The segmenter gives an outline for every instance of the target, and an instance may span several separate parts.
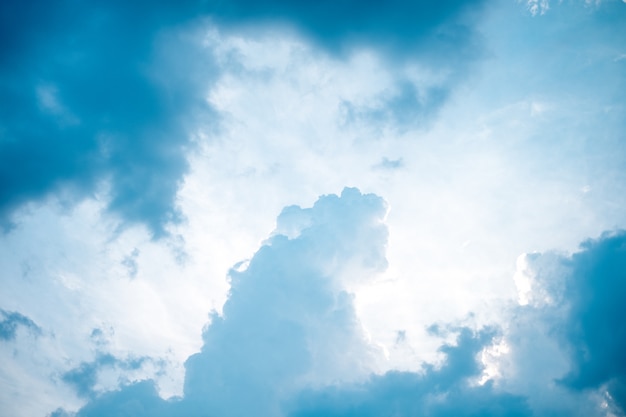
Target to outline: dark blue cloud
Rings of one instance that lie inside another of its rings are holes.
[[[274,0],[257,1],[247,0],[234,0],[225,2],[217,2],[210,4],[209,11],[220,25],[238,27],[262,23],[283,24],[294,27],[307,37],[331,52],[343,52],[357,46],[377,47],[391,53],[404,56],[416,54],[427,50],[430,55],[448,58],[452,55],[461,55],[467,52],[466,48],[473,40],[473,31],[468,21],[470,15],[482,6],[483,0],[447,0],[436,2],[417,0],[366,1],[346,0],[324,0],[312,2],[304,1]]]
[[[280,0],[209,2],[197,0],[144,2],[100,1],[86,3],[69,0],[45,1],[10,1],[0,4],[0,186],[0,224],[9,229],[13,212],[26,203],[55,195],[70,202],[89,196],[106,180],[110,185],[109,210],[131,223],[144,223],[156,237],[166,234],[164,224],[181,220],[181,213],[176,209],[175,196],[187,167],[186,154],[193,146],[189,139],[188,125],[200,109],[208,111],[203,93],[215,70],[193,42],[181,41],[180,26],[208,14],[222,29],[280,22],[292,27],[327,50],[335,52],[351,50],[355,46],[371,46],[397,57],[419,57],[431,66],[455,73],[464,73],[466,64],[476,56],[477,46],[472,12],[482,4],[482,0],[448,0],[436,3],[424,1],[333,1],[297,2]],[[419,120],[438,108],[447,93],[427,94],[426,100],[416,98],[416,88],[410,87],[390,98],[389,105],[374,114],[400,124]]]
[[[145,223],[155,235],[163,235],[165,223],[181,218],[174,204],[174,197],[187,166],[185,152],[191,146],[186,126],[194,112],[203,107],[202,85],[198,85],[198,72],[203,71],[208,80],[213,70],[190,39],[183,41],[176,26],[193,19],[200,11],[194,1],[178,2],[133,3],[119,2],[33,1],[4,1],[0,7],[0,102],[0,220],[7,226],[12,212],[26,202],[40,199],[52,193],[61,193],[69,201],[91,195],[104,179],[111,182],[110,210],[129,222]]]
[[[564,295],[567,305],[567,313],[562,324],[556,329],[567,342],[570,348],[572,370],[560,381],[573,389],[599,388],[606,385],[611,396],[622,411],[626,413],[626,338],[626,269],[626,232],[620,232],[613,234],[606,234],[598,239],[587,241],[581,245],[581,251],[575,254],[566,262],[572,272],[566,277]]]
[[[4,340],[7,341],[15,339],[18,327],[22,327],[26,328],[35,334],[41,334],[41,329],[37,324],[29,318],[17,312],[10,312],[0,309],[0,316],[2,319],[0,322],[0,340]]]
[[[626,325],[623,319],[626,313],[626,232],[605,233],[601,237],[583,242],[579,251],[570,256],[552,252],[527,254],[528,268],[525,272],[531,285],[529,304],[516,308],[506,338],[511,350],[512,368],[510,386],[527,393],[533,398],[534,406],[546,415],[572,416],[601,415],[626,415],[626,360],[624,356],[626,349]]]

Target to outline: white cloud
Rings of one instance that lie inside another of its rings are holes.
[[[549,10],[549,1],[547,0],[527,0],[527,7],[530,12],[533,16],[546,14],[545,13]]]

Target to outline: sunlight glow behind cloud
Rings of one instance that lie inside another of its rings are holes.
[[[297,2],[288,0],[160,1],[150,3],[8,0],[0,9],[0,417],[159,416],[382,416],[623,416],[626,410],[623,317],[626,210],[625,74],[626,8],[621,1],[507,1],[447,0],[436,3],[418,0]]]

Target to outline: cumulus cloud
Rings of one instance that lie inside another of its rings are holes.
[[[375,377],[382,354],[368,339],[355,311],[354,298],[348,287],[366,282],[386,267],[385,251],[387,231],[384,221],[387,211],[385,201],[372,194],[362,194],[356,189],[345,188],[340,196],[332,195],[322,196],[312,208],[286,207],[278,218],[275,232],[249,261],[235,266],[230,272],[231,286],[230,295],[221,315],[213,313],[203,336],[204,344],[201,351],[187,359],[184,397],[161,400],[152,381],[145,381],[126,386],[120,390],[99,395],[78,411],[77,416],[123,415],[142,416],[241,416],[254,414],[266,416],[357,415],[412,415],[417,412],[435,416],[461,415],[512,416],[528,416],[529,412],[524,398],[499,391],[490,384],[478,385],[475,380],[481,374],[483,367],[478,360],[478,355],[498,333],[490,328],[475,332],[465,328],[452,328],[458,335],[456,344],[446,344],[439,350],[447,358],[442,366],[425,365],[421,373],[391,372]],[[103,356],[98,363],[85,364],[66,375],[67,379],[90,392],[94,367],[114,363],[114,358]],[[66,411],[59,409],[53,415],[61,416]]]
[[[355,189],[345,189],[340,196],[332,195],[321,197],[312,208],[304,209],[294,206],[285,209],[278,218],[276,232],[249,261],[234,268],[230,273],[231,285],[230,295],[221,315],[213,314],[203,336],[204,344],[201,351],[187,359],[184,396],[181,400],[163,400],[157,396],[153,382],[135,384],[121,390],[100,396],[78,412],[79,416],[122,413],[132,409],[135,416],[146,415],[248,415],[255,412],[264,415],[280,415],[281,405],[285,398],[302,387],[361,377],[374,370],[381,353],[369,344],[355,312],[353,297],[347,288],[381,271],[386,267],[385,250],[387,231],[383,221],[388,209],[384,201],[375,195],[364,195]],[[64,378],[78,388],[83,395],[91,395],[96,370],[103,366],[120,365],[116,359],[105,355],[66,374]]]
[[[553,252],[529,254],[519,259],[517,279],[525,297],[502,330],[494,327],[479,330],[456,326],[433,326],[432,331],[442,337],[457,335],[438,350],[444,358],[440,365],[426,364],[414,372],[385,371],[383,352],[370,341],[356,311],[353,290],[386,269],[387,204],[378,196],[347,187],[340,195],[322,196],[311,208],[287,206],[277,218],[275,230],[251,259],[235,265],[230,272],[231,290],[221,313],[212,313],[204,331],[202,349],[187,359],[183,396],[166,399],[160,398],[156,381],[116,380],[123,388],[106,392],[101,382],[108,369],[125,375],[153,360],[146,358],[120,358],[101,351],[93,361],[83,362],[60,377],[89,402],[76,412],[76,416],[126,415],[135,417],[206,416],[240,416],[254,414],[266,416],[377,416],[381,415],[468,416],[606,416],[624,414],[623,390],[625,378],[622,355],[625,344],[621,310],[626,292],[624,284],[626,233],[617,232],[584,242],[579,251],[570,256]],[[486,379],[485,353],[499,343],[507,348],[491,359],[499,368],[492,379]],[[73,415],[61,407],[50,416]],[[92,338],[99,339],[102,331],[95,331]]]
[[[362,279],[385,267],[384,250],[387,234],[382,220],[387,211],[383,201],[374,195],[361,195],[356,189],[345,189],[341,196],[324,196],[310,209],[290,208],[278,218],[278,229],[301,230],[291,239],[281,234],[274,235],[252,258],[244,271],[232,271],[230,296],[223,309],[223,316],[214,316],[203,337],[205,342],[201,352],[189,358],[186,365],[185,400],[198,403],[218,415],[247,415],[254,413],[278,416],[280,400],[306,381],[319,383],[371,371],[375,352],[370,352],[355,312],[351,295],[344,290],[345,279]],[[300,219],[293,215],[294,211],[302,215]]]
[[[508,380],[503,383],[530,396],[534,408],[547,415],[608,415],[612,412],[622,416],[626,411],[626,398],[623,393],[626,382],[626,370],[623,353],[626,348],[625,326],[622,318],[626,312],[623,301],[626,297],[626,232],[604,233],[600,238],[588,240],[582,243],[579,251],[569,255],[552,252],[528,254],[518,266],[518,279],[523,279],[525,283],[522,287],[526,296],[521,300],[524,305],[515,310],[508,332],[507,338],[511,351],[510,363],[504,366]]]

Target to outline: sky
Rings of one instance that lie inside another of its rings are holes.
[[[626,54],[626,2],[619,0],[417,0],[357,1],[229,0],[139,1],[0,1],[0,417],[312,417],[385,416],[466,417],[626,417]]]

